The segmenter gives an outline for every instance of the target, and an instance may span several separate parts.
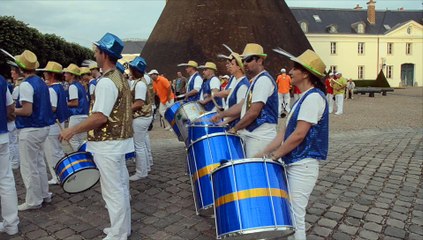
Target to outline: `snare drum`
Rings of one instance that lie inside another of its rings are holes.
[[[188,149],[188,162],[189,172],[194,195],[194,200],[197,214],[207,215],[211,215],[213,210],[212,208],[213,204],[212,186],[211,184],[210,175],[211,171],[219,166],[221,161],[243,159],[245,155],[241,138],[236,135],[225,133],[216,133],[200,138],[191,144]]]
[[[136,153],[134,152],[130,152],[132,153],[126,153],[125,155],[125,159],[126,161],[135,159],[136,157]],[[86,152],[86,146],[87,142],[86,141],[78,148],[78,152]],[[90,154],[92,153],[88,152],[86,153],[90,153]]]
[[[293,227],[287,185],[283,167],[280,163],[267,159],[243,159],[241,160],[225,162],[211,173],[212,178],[216,228],[217,238],[231,237],[233,239],[262,239],[282,237],[293,233]]]
[[[173,105],[166,109],[165,113],[164,114],[165,119],[168,121],[172,128],[174,132],[180,141],[183,141],[182,136],[179,129],[177,124],[176,123],[176,113],[180,108],[183,102],[179,101],[180,102],[175,102]]]
[[[76,152],[62,158],[55,166],[55,171],[59,180],[61,185],[65,192],[70,193],[78,193],[87,190],[93,186],[99,181],[100,175],[99,171],[94,163],[92,154],[87,152]]]
[[[220,126],[215,123],[211,122],[211,118],[217,114],[216,112],[209,112],[202,115],[193,121],[188,127],[188,131],[187,146],[188,146],[193,142],[194,142],[200,138],[214,133],[222,133],[226,132],[226,126]]]
[[[205,113],[205,111],[204,107],[200,104],[196,102],[189,102],[182,104],[180,108],[177,111],[175,117],[176,124],[178,127],[180,131],[183,141],[186,141],[188,137],[188,124],[192,123],[192,122],[200,116]]]

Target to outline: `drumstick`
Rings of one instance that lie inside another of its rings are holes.
[[[224,108],[218,105],[214,98],[214,93],[212,90],[211,95],[211,99],[214,104],[216,108],[217,112],[221,112],[224,111]]]
[[[62,128],[61,124],[58,119],[56,119],[56,123],[59,127],[62,132],[63,130],[63,126]],[[73,148],[69,141],[65,140],[64,140],[68,145],[71,149],[73,152]],[[66,152],[65,155],[67,155]]]

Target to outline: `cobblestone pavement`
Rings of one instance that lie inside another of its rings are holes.
[[[404,124],[400,126],[388,125],[382,128],[360,129],[331,132],[329,156],[328,160],[322,163],[318,182],[311,196],[306,219],[310,226],[307,239],[423,239],[423,188],[422,184],[423,152],[422,141],[423,125],[414,123],[410,125]],[[170,133],[160,129],[156,123],[152,136],[152,147],[154,158],[154,166],[148,178],[135,182],[131,182],[132,208],[132,234],[130,239],[215,239],[214,220],[196,216],[189,179],[185,174],[185,154],[184,145],[176,141]],[[105,236],[101,230],[109,225],[107,212],[101,197],[99,185],[83,193],[71,195],[64,193],[59,185],[49,188],[54,194],[53,202],[40,209],[19,213],[21,222],[19,234],[12,237],[0,233],[0,239],[38,239],[42,240],[53,239],[100,239]],[[20,204],[24,198],[24,189],[19,170],[14,170]],[[130,173],[134,173],[134,162],[127,162]],[[390,99],[389,95],[384,98]],[[345,117],[349,116],[347,111]]]

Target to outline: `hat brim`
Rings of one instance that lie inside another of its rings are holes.
[[[35,69],[39,68],[40,65],[38,61],[36,61],[35,66],[32,68],[27,67],[26,65],[21,62],[20,62],[16,57],[15,62],[19,67],[20,68],[24,69],[25,70],[37,70]]]
[[[122,57],[122,55],[121,54],[117,55],[117,54],[111,51],[100,43],[98,42],[93,42],[93,44],[99,48],[101,50],[107,54],[118,59],[121,59]]]
[[[215,68],[207,67],[203,65],[202,65],[197,68],[199,69],[210,69],[216,71],[218,70]]]
[[[53,70],[49,69],[44,69],[46,68],[42,69],[36,69],[36,71],[49,72],[58,73],[62,73],[62,71]]]
[[[176,65],[179,67],[188,67],[199,68],[199,66],[195,66],[187,63],[183,63]]]
[[[82,74],[74,72],[65,68],[65,69],[62,70],[63,73],[70,73],[76,76],[80,76]]]
[[[310,66],[302,62],[297,58],[295,57],[289,58],[292,59],[290,60],[297,63],[304,67],[304,68],[314,75],[320,78],[324,77],[325,75],[322,73],[321,73]]]
[[[244,55],[240,55],[240,57],[243,59],[247,58],[251,56],[256,56],[264,58],[267,58],[267,54],[248,54]]]

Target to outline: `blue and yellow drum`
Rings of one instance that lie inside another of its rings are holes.
[[[214,133],[198,139],[189,146],[188,151],[188,164],[194,196],[194,200],[196,208],[197,214],[206,215],[211,215],[213,212],[213,201],[212,186],[210,177],[210,173],[219,166],[222,161],[241,159],[245,157],[245,154],[241,138],[237,135],[225,133]]]
[[[219,126],[218,123],[213,123],[210,119],[218,113],[214,112],[209,112],[202,115],[192,122],[188,127],[188,137],[186,146],[187,145],[188,146],[193,142],[205,136],[216,133],[222,133],[226,132],[227,128],[226,126]]]
[[[288,195],[288,190],[284,170],[281,164],[267,159],[245,159],[236,161],[229,161],[216,169],[211,173],[213,186],[216,228],[217,238],[231,237],[234,239],[252,239],[275,238],[285,236],[293,233],[293,228],[290,205]]]
[[[164,116],[171,126],[174,132],[180,141],[182,141],[182,136],[178,126],[176,123],[176,114],[177,112],[181,107],[183,103],[182,101],[177,101],[179,102],[176,102],[166,110]]]

